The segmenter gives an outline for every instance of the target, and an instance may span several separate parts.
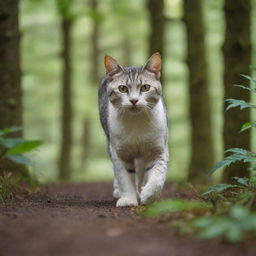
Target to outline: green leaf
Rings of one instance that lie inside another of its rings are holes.
[[[226,215],[217,215],[197,218],[188,223],[197,230],[198,234],[198,238],[203,239],[210,239],[218,237],[221,237],[230,242],[238,242],[244,240],[247,236],[247,234],[256,234],[256,214],[249,211],[249,209],[243,206],[236,205],[231,207],[229,213]]]
[[[256,86],[256,80],[252,78],[252,77],[247,75],[241,74],[241,76],[247,79],[251,82],[255,84]]]
[[[171,213],[185,211],[201,211],[208,210],[212,208],[212,204],[203,202],[195,201],[190,201],[182,199],[168,199],[170,200],[166,200],[155,203],[151,205],[146,206],[146,210],[142,214],[148,217],[152,217],[159,216],[159,215]]]
[[[25,140],[21,138],[3,138],[0,140],[0,144],[4,146],[6,148],[10,148],[8,149],[15,147],[15,146],[24,142],[25,142]]]
[[[242,85],[235,85],[233,86],[237,87],[250,91],[255,93],[256,91],[256,89],[254,88],[247,87]]]
[[[214,193],[218,193],[230,188],[235,188],[239,187],[238,185],[224,184],[219,184],[211,188],[207,191],[202,194],[202,196],[208,195]]]
[[[7,155],[7,158],[16,163],[21,164],[28,165],[30,164],[30,160],[27,158],[21,155]]]
[[[239,183],[247,187],[248,185],[249,187],[249,179],[245,177],[233,177],[233,179],[234,179]]]
[[[210,239],[223,235],[227,229],[230,223],[228,219],[224,217],[220,220],[219,221],[218,217],[212,216],[208,216],[210,217],[202,217],[195,220],[192,223],[193,226],[200,229],[200,231],[198,237],[200,239]]]
[[[225,234],[228,241],[234,243],[242,241],[244,236],[244,231],[237,225],[230,225],[229,230],[226,231]]]
[[[245,207],[237,205],[233,206],[230,210],[230,216],[235,219],[239,221],[241,221],[245,220],[249,217],[250,213],[248,209]]]
[[[221,168],[223,168],[227,167],[233,163],[235,163],[237,161],[241,160],[240,158],[236,157],[236,154],[229,156],[224,159],[224,160],[219,162],[211,169],[210,173],[212,174],[216,171]]]
[[[252,153],[244,149],[240,148],[231,148],[227,150],[226,149],[225,153],[237,153],[243,155],[249,155]]]
[[[254,172],[256,171],[256,166],[253,166],[248,169],[248,170]]]
[[[240,132],[242,132],[246,130],[251,128],[256,127],[256,121],[252,122],[248,122],[244,124],[243,125],[240,130]]]
[[[256,161],[256,157],[255,154],[252,153],[243,149],[237,148],[232,148],[228,150],[226,150],[226,152],[233,153],[235,153],[229,156],[228,156],[222,161],[218,163],[211,169],[210,173],[213,174],[217,169],[228,167],[229,165],[238,161],[249,162],[254,162]]]
[[[7,134],[16,132],[22,130],[22,127],[18,126],[15,126],[11,127],[0,130],[0,136],[6,135]]]
[[[16,145],[8,150],[7,153],[8,154],[12,155],[21,154],[31,151],[36,148],[42,144],[42,142],[37,140],[33,141],[34,140],[28,140],[30,141],[25,141],[21,143]]]
[[[250,103],[243,101],[245,100],[230,99],[225,100],[227,101],[229,105],[228,106],[226,109],[227,110],[232,109],[230,108],[240,107],[240,111],[241,110],[248,108],[251,108],[256,109],[256,106]]]

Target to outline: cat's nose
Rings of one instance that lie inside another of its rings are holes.
[[[138,99],[130,99],[130,101],[134,106],[138,101]]]

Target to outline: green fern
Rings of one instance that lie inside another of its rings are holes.
[[[243,100],[231,99],[226,99],[228,100],[224,100],[229,104],[227,108],[225,109],[228,110],[232,108],[239,107],[240,107],[240,111],[241,110],[248,108],[251,108],[256,109],[256,105],[254,105],[250,103]]]
[[[218,169],[227,167],[234,163],[238,161],[249,162],[256,162],[256,155],[253,153],[243,149],[239,148],[232,148],[228,150],[227,149],[226,153],[233,153],[225,158],[221,161],[216,164],[211,170],[211,173],[213,173],[218,170]]]
[[[243,125],[240,130],[240,132],[242,132],[251,128],[256,127],[256,121],[252,122],[248,122],[244,124]]]

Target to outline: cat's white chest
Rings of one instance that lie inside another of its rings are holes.
[[[160,151],[164,150],[167,133],[167,129],[166,118],[162,102],[159,102],[159,105],[156,106],[153,112],[148,115],[147,113],[133,114],[129,114],[126,116],[124,115],[121,119],[115,108],[110,106],[109,113],[109,123],[110,131],[111,143],[117,152],[124,158],[133,158],[142,157],[151,153],[156,152],[156,154]]]

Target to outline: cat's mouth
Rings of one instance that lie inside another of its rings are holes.
[[[142,109],[142,107],[140,106],[131,106],[128,108],[130,112],[132,112],[136,113],[141,111]]]
[[[144,106],[140,105],[127,105],[122,107],[124,111],[126,111],[130,113],[138,113],[144,110],[145,110]]]

